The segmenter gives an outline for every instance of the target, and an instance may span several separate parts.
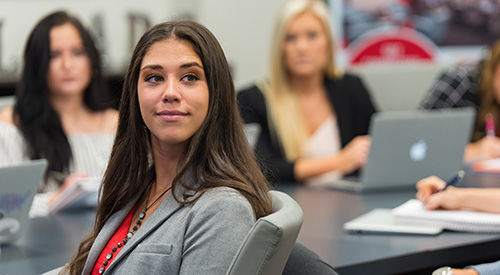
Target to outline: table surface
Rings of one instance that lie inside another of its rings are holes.
[[[81,240],[91,232],[94,223],[95,213],[93,208],[69,213],[60,213],[56,215],[31,219],[27,232],[16,244],[1,245],[0,266],[0,274],[19,275],[33,275],[42,273],[63,265],[71,260]]]
[[[500,234],[479,234],[452,232],[446,231],[436,236],[393,234],[362,234],[345,232],[342,227],[344,223],[375,208],[393,208],[415,196],[415,190],[392,191],[365,193],[361,194],[341,191],[307,188],[296,185],[284,185],[277,188],[291,195],[301,206],[304,212],[304,222],[297,240],[317,253],[322,259],[331,265],[341,274],[383,274],[408,273],[445,265],[453,265],[457,266],[470,263],[479,263],[487,259],[500,259]],[[18,243],[10,245],[2,245],[0,260],[0,275],[6,274],[29,275],[42,273],[64,264],[71,259],[79,243],[92,229],[95,211],[91,210],[57,214],[53,216],[32,219],[27,233]],[[483,176],[480,184],[485,187],[500,186],[498,176]]]
[[[356,233],[346,232],[343,228],[343,224],[375,208],[393,208],[415,197],[415,191],[394,191],[383,193],[358,194],[339,191],[289,187],[280,188],[291,195],[301,206],[304,212],[304,222],[298,237],[298,241],[317,253],[321,258],[332,266],[341,274],[384,274],[407,273],[415,272],[419,270],[431,270],[436,267],[446,265],[462,266],[466,264],[482,262],[487,259],[500,259],[500,234],[479,234],[445,231],[436,236],[430,235],[375,233]]]

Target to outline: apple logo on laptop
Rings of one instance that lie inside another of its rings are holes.
[[[417,162],[422,160],[425,159],[427,150],[427,143],[422,139],[419,140],[419,141],[413,144],[410,148],[410,159]]]

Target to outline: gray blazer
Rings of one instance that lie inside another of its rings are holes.
[[[208,191],[194,204],[184,205],[177,203],[170,192],[168,195],[118,254],[114,255],[112,263],[106,268],[105,274],[225,274],[235,254],[255,221],[253,211],[248,201],[238,192],[232,188],[218,187]],[[92,246],[82,274],[90,274],[99,255],[110,238],[134,205],[134,200],[128,206],[111,216],[102,229]],[[188,195],[197,195],[193,191]]]

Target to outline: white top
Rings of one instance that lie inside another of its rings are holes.
[[[75,134],[68,136],[69,143],[72,150],[73,158],[69,171],[71,173],[84,173],[91,177],[102,177],[107,166],[114,139],[114,133],[99,133],[89,133]],[[26,145],[21,132],[13,125],[4,122],[0,122],[0,166],[3,166],[28,160],[30,159],[27,154]],[[53,191],[57,189],[55,182],[50,182],[47,186],[39,191],[46,192]]]
[[[335,154],[339,152],[341,148],[340,136],[338,127],[336,127],[337,123],[336,115],[332,114],[320,126],[307,141],[305,153],[305,157],[321,157]],[[318,176],[312,177],[304,181],[307,185],[318,186],[322,186],[329,182],[339,179],[342,175],[342,174],[336,171],[325,173]]]

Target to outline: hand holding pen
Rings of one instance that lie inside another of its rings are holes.
[[[451,209],[455,209],[458,205],[458,200],[459,188],[454,188],[453,186],[460,182],[463,178],[465,174],[463,170],[459,170],[456,175],[451,178],[447,181],[445,181],[435,176],[428,177],[423,179],[418,182],[416,186],[418,191],[415,197],[424,203],[427,209],[431,210],[441,208]]]

